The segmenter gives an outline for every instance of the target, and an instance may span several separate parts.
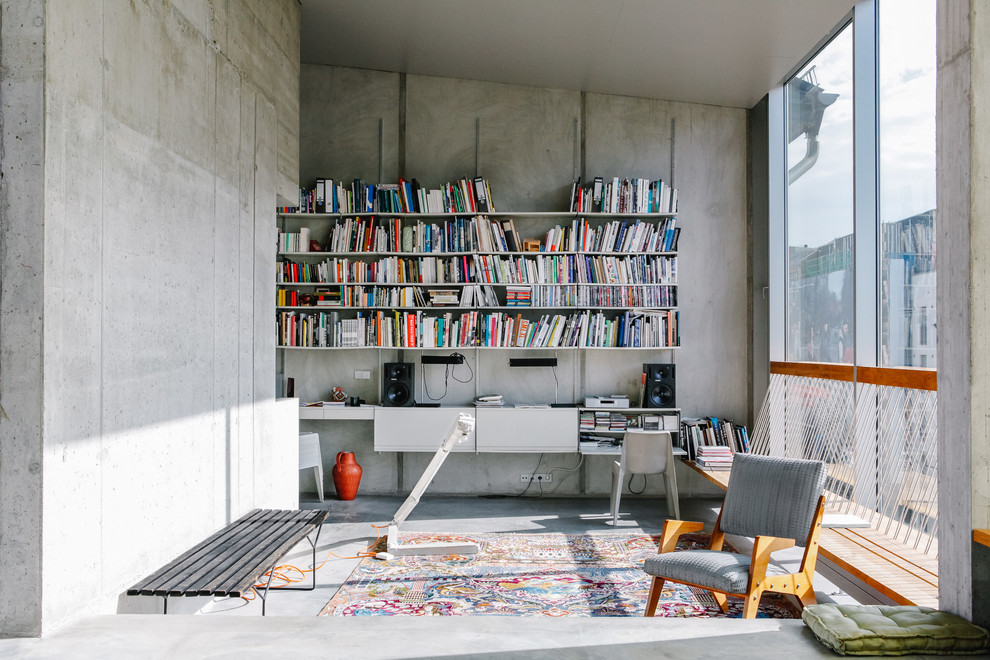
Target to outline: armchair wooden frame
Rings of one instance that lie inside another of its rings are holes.
[[[797,573],[767,576],[767,568],[772,552],[796,545],[796,539],[756,535],[750,561],[748,585],[745,593],[725,593],[704,586],[682,581],[678,582],[710,591],[723,612],[728,612],[727,596],[736,596],[744,599],[743,618],[752,618],[756,616],[762,594],[767,591],[796,595],[804,607],[816,603],[813,586],[813,578],[817,560],[825,497],[820,495],[811,528],[807,536],[800,569]],[[679,537],[686,533],[702,531],[703,523],[670,519],[665,522],[659,550],[661,554],[674,551]],[[647,602],[645,616],[651,617],[655,615],[665,578],[653,577]],[[721,511],[712,534],[708,549],[718,551],[722,549],[725,535],[720,529]]]

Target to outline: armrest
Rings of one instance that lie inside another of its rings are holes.
[[[755,538],[750,565],[750,588],[764,579],[771,554],[775,551],[792,547],[796,544],[794,539],[780,537],[766,536],[758,536]]]
[[[697,532],[702,530],[704,526],[702,522],[686,521],[668,519],[665,523],[663,528],[659,553],[673,552],[680,536],[686,533]]]

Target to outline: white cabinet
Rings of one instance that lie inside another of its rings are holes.
[[[527,453],[574,452],[578,451],[577,434],[578,410],[573,408],[529,409],[503,408],[480,408],[476,410],[477,420],[476,430],[477,438],[477,448],[479,452]]]
[[[475,408],[464,407],[420,408],[412,407],[380,407],[375,409],[374,418],[374,447],[376,451],[421,452],[435,452],[440,446],[454,422],[461,413],[475,416]],[[465,440],[454,446],[453,452],[474,452],[476,448],[475,438],[478,426]]]

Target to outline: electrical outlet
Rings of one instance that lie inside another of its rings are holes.
[[[366,370],[356,370],[354,373],[354,378],[361,380],[366,380],[371,378],[371,372]]]
[[[534,474],[530,473],[525,473],[520,475],[520,482],[527,483],[531,481],[543,483],[547,483],[552,482],[552,475],[549,473],[538,473]]]

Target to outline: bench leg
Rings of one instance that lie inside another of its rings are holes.
[[[167,615],[168,597],[166,594],[165,596],[163,596],[164,605],[163,610],[163,614]]]
[[[302,590],[308,591],[316,589],[316,547],[320,533],[322,529],[322,524],[316,528],[316,533],[315,538],[305,537],[308,542],[310,542],[312,550],[312,564],[313,582],[311,587],[278,587],[275,589],[279,591]],[[263,593],[258,593],[262,600],[262,616],[265,616],[265,611],[266,599],[274,573],[275,566],[273,566],[269,572],[269,578]]]

